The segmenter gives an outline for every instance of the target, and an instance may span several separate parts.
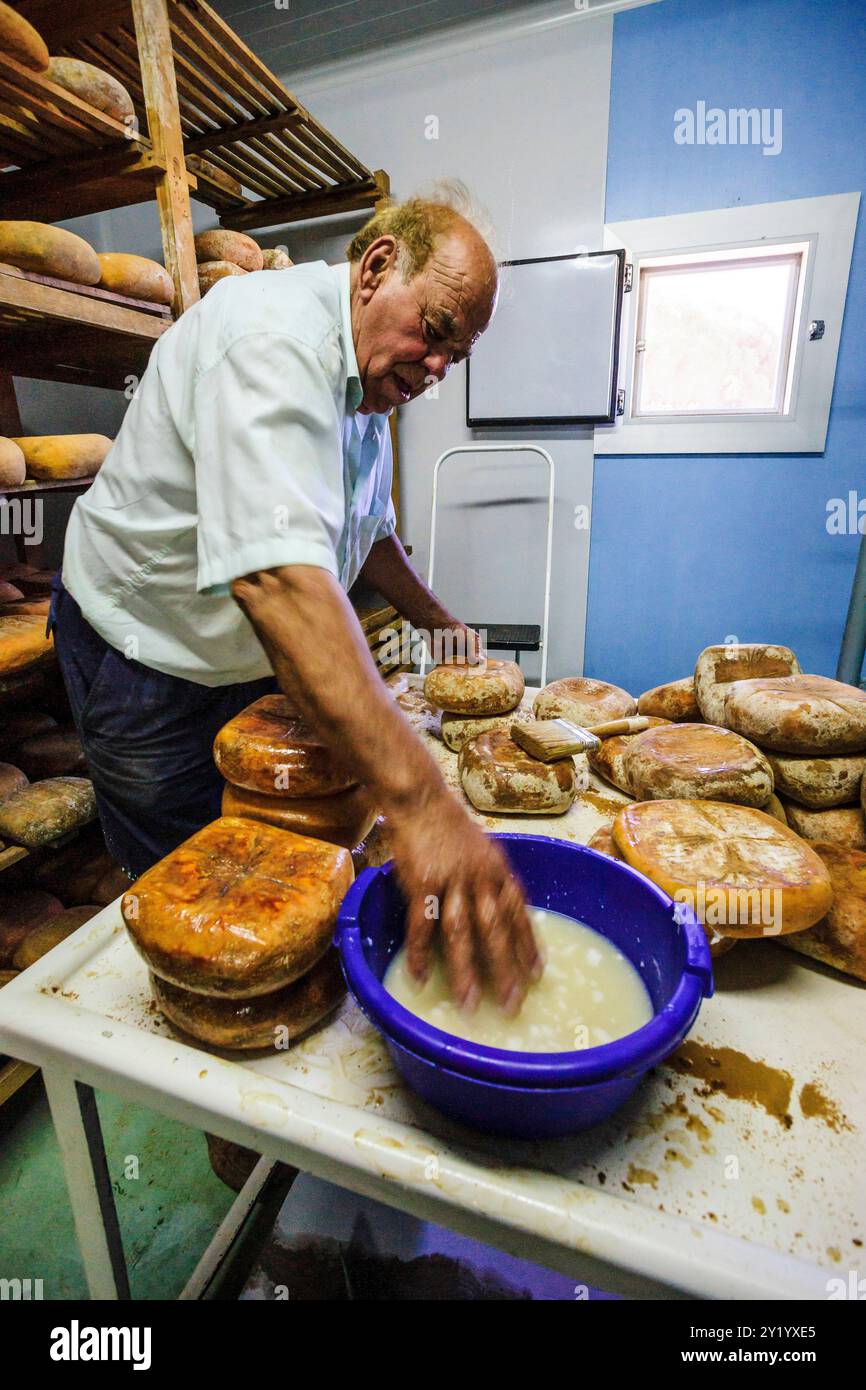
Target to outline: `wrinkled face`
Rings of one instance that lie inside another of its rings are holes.
[[[493,315],[498,289],[495,263],[484,241],[470,228],[440,237],[423,271],[405,283],[397,266],[397,243],[392,236],[382,236],[368,248],[360,262],[352,265],[352,321],[358,365],[364,392],[360,413],[380,413],[417,397],[435,381],[442,381],[453,363],[465,360]]]

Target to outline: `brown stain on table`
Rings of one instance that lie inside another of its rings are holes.
[[[790,1105],[794,1082],[790,1074],[749,1057],[745,1054],[729,1047],[717,1047],[690,1040],[682,1044],[666,1064],[682,1075],[688,1075],[706,1084],[699,1094],[705,1096],[718,1092],[760,1107],[787,1128],[791,1125]]]
[[[629,803],[622,800],[617,800],[590,789],[579,791],[577,800],[588,803],[606,817],[614,817]]]
[[[627,1176],[627,1182],[636,1185],[648,1185],[655,1189],[658,1183],[658,1179],[657,1174],[648,1169],[637,1166],[633,1163],[629,1165]]]
[[[836,1132],[853,1129],[852,1125],[833,1100],[824,1093],[816,1083],[807,1083],[802,1086],[798,1097],[801,1111],[805,1118],[816,1118],[822,1120],[828,1127]]]

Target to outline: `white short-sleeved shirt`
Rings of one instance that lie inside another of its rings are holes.
[[[268,658],[228,589],[231,580],[260,569],[301,563],[326,569],[348,590],[375,542],[393,532],[396,522],[390,498],[392,463],[387,414],[357,415],[363,395],[351,331],[350,268],[317,262],[278,272],[265,271],[224,279],[158,340],[112,448],[90,490],[77,501],[69,519],[63,561],[63,581],[91,625],[112,646],[152,668],[212,687],[269,675]]]

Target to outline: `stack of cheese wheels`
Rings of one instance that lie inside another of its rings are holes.
[[[764,751],[773,772],[775,787],[789,825],[806,839],[833,842],[848,848],[866,849],[866,825],[859,801],[866,763],[866,692],[829,678],[802,673],[796,658],[789,648],[772,646],[709,648],[698,658],[695,676],[698,697],[705,719],[711,709],[719,714],[718,722],[748,739]]]
[[[563,718],[581,728],[634,715],[637,710],[636,701],[628,692],[619,687],[600,680],[586,677],[562,678],[546,685],[536,696],[533,706],[534,717],[539,720]]]
[[[463,744],[458,757],[458,770],[463,790],[476,809],[485,813],[552,816],[565,813],[573,803],[577,786],[574,762],[570,756],[545,763],[531,756],[503,730],[483,733]]]
[[[347,849],[247,819],[229,816],[209,824],[144,874],[122,898],[122,913],[133,943],[149,965],[155,998],[161,1010],[180,1030],[209,1045],[231,1049],[283,1048],[335,1009],[345,991],[332,939],[338,909],[354,875]]]
[[[200,294],[203,295],[221,279],[263,269],[263,253],[254,239],[244,233],[223,229],[214,229],[196,235],[194,239],[198,271]]]
[[[98,472],[112,445],[112,440],[102,434],[65,434],[60,435],[17,437],[13,441],[22,451],[28,476],[34,479],[49,481],[64,481],[92,477]]]
[[[625,861],[654,881],[678,903],[685,903],[706,927],[728,937],[774,936],[807,930],[827,914],[833,898],[830,873],[815,851],[797,834],[759,809],[706,800],[671,799],[640,802],[625,806],[613,822],[613,841]]]
[[[217,735],[214,745],[215,764],[227,782],[222,801],[223,815],[247,817],[352,849],[368,834],[377,816],[368,794],[347,771],[336,763],[331,752],[284,695],[269,695],[258,700],[226,724]]]
[[[637,710],[640,715],[658,717],[669,722],[697,722],[701,720],[701,714],[695,695],[694,677],[690,676],[657,686],[641,694],[637,703]]]
[[[827,842],[816,841],[811,846],[829,870],[833,891],[833,901],[826,915],[811,929],[784,939],[784,945],[861,980],[866,980],[866,852]]]
[[[475,664],[452,662],[436,666],[425,678],[423,690],[424,698],[437,709],[442,711],[440,735],[450,749],[459,753],[467,743],[486,733],[507,732],[515,718],[526,718],[518,710],[525,688],[523,675],[517,663],[487,657]]]
[[[639,800],[689,798],[722,801],[757,807],[765,807],[774,791],[772,768],[760,750],[744,738],[728,729],[700,723],[681,723],[648,729],[634,736],[625,749],[622,761],[625,779],[632,795]]]

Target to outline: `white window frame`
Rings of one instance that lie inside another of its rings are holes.
[[[619,384],[625,391],[625,412],[613,426],[595,426],[596,454],[822,453],[825,444],[860,196],[859,192],[609,224],[605,229],[605,249],[623,247],[633,268],[633,290],[624,297]],[[785,414],[691,417],[657,419],[631,416],[641,261],[664,255],[706,252],[746,246],[763,247],[809,241],[798,338],[793,347],[795,363],[788,410]],[[825,320],[824,338],[809,341],[809,324],[816,319]]]

